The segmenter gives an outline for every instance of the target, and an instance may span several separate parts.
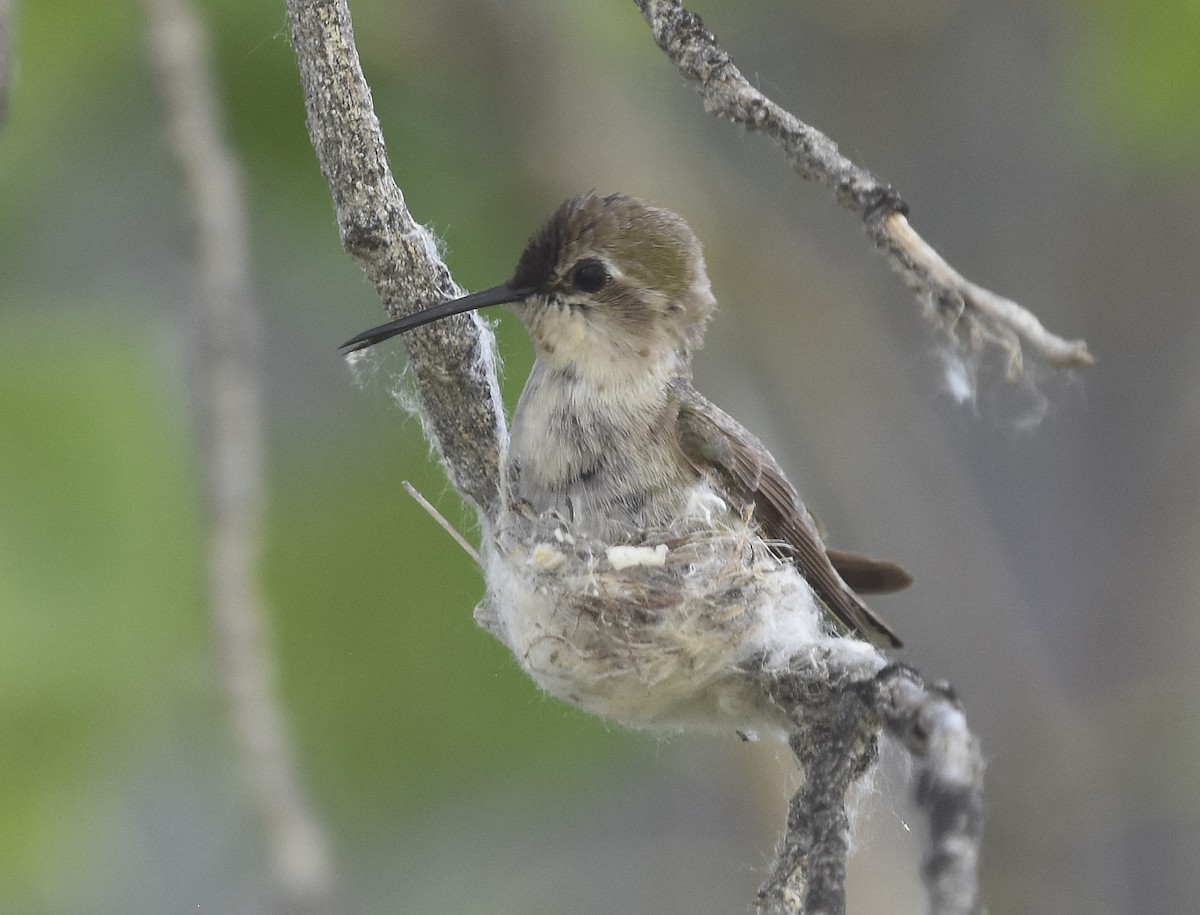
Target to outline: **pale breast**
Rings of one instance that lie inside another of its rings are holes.
[[[535,366],[514,416],[508,471],[515,494],[538,512],[555,511],[593,536],[614,541],[625,540],[645,527],[668,525],[683,509],[697,476],[681,455],[675,440],[675,408],[660,380],[648,379],[651,383],[607,386],[600,390],[561,370],[539,370]]]

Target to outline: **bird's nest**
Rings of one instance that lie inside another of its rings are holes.
[[[510,648],[520,663],[545,691],[590,711],[635,725],[675,727],[701,724],[746,729],[777,725],[777,710],[767,707],[760,687],[748,685],[747,671],[792,663],[795,656],[845,642],[858,654],[875,655],[866,643],[833,635],[809,588],[790,562],[782,558],[760,537],[748,516],[714,523],[712,516],[639,532],[635,541],[615,544],[588,537],[560,517],[511,510],[484,541],[484,563],[490,593],[476,612],[476,619]]]

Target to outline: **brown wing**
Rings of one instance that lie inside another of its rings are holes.
[[[714,473],[732,495],[754,505],[754,514],[766,537],[783,542],[791,550],[797,568],[821,601],[841,623],[867,640],[884,639],[893,647],[901,647],[901,641],[891,628],[860,601],[837,571],[821,539],[818,528],[777,463],[758,440],[736,422],[689,387],[681,387],[678,423],[679,442],[686,457],[700,473]],[[834,554],[864,560],[852,554]],[[898,566],[888,565],[906,575]]]

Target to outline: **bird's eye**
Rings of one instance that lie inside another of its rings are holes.
[[[572,286],[585,293],[593,293],[599,291],[609,280],[609,274],[602,261],[592,258],[579,261],[572,270],[571,277]]]

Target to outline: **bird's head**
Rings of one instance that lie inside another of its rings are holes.
[[[543,362],[584,375],[639,373],[649,365],[686,365],[702,341],[704,329],[715,306],[698,240],[681,217],[628,196],[587,194],[568,199],[532,237],[521,256],[511,280],[499,286],[453,300],[360,334],[343,345],[347,351],[363,348],[413,328],[450,315],[495,304],[510,304],[527,328]]]

